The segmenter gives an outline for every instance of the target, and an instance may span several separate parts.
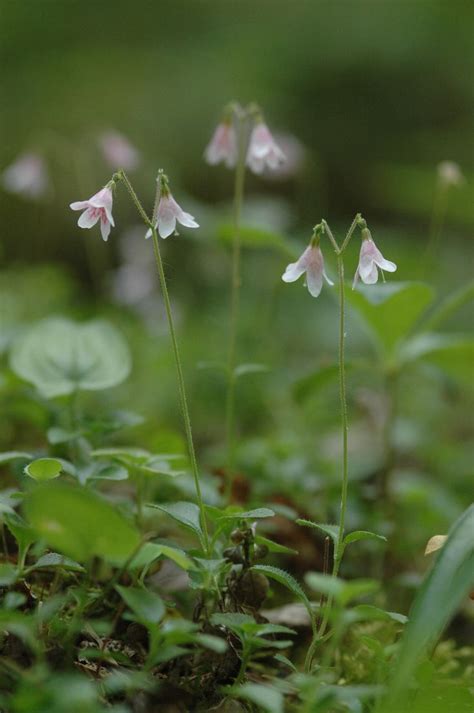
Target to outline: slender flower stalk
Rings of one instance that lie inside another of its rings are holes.
[[[192,433],[191,423],[181,362],[167,285],[160,250],[157,231],[154,225],[151,229],[155,259],[160,281],[163,296],[175,361],[178,383],[178,387],[188,447],[189,454],[197,498],[201,516],[201,525],[204,537],[204,543],[207,554],[210,554],[210,548],[205,509],[201,490],[199,474]]]
[[[158,178],[157,198],[155,204],[152,219],[149,218],[124,171],[122,170],[113,176],[113,180],[121,180],[127,189],[140,215],[151,232],[155,259],[157,269],[165,307],[177,374],[178,389],[187,442],[188,450],[200,515],[204,546],[207,556],[211,552],[204,501],[202,495],[198,466],[195,451],[183,372],[166,279],[160,251],[156,220],[159,209],[160,196],[164,186],[168,189],[168,181],[166,176],[160,171]]]
[[[345,341],[346,337],[345,324],[345,293],[344,254],[356,228],[366,223],[357,213],[340,248],[327,222],[323,220],[321,224],[315,227],[315,235],[323,234],[328,237],[334,249],[337,261],[339,310],[339,338],[338,353],[339,387],[341,418],[342,466],[341,497],[338,536],[335,546],[332,573],[333,578],[338,575],[344,549],[345,520],[347,508],[348,486],[348,417],[346,391],[345,352]],[[327,601],[324,615],[319,628],[308,650],[305,663],[306,670],[310,672],[313,656],[316,648],[321,641],[327,626],[334,597],[329,596]]]
[[[232,475],[234,466],[235,444],[234,422],[235,418],[235,377],[237,332],[239,320],[240,304],[241,272],[241,218],[244,192],[245,174],[246,145],[247,141],[245,124],[240,120],[237,130],[237,161],[235,170],[234,193],[234,225],[232,251],[231,293],[227,371],[228,375],[226,400],[225,419],[226,445],[227,455],[225,489],[224,493],[226,502],[230,499],[232,484]]]

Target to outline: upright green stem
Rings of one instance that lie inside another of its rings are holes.
[[[211,551],[204,503],[200,483],[198,467],[195,452],[183,373],[174,324],[166,279],[159,246],[159,242],[155,222],[159,196],[158,188],[152,220],[147,215],[125,172],[121,169],[111,179],[115,181],[121,180],[124,184],[146,226],[151,229],[155,259],[165,306],[174,356],[177,375],[179,396],[190,460],[194,481],[199,510],[204,543],[206,554],[210,555]]]
[[[348,490],[348,421],[346,391],[345,356],[345,341],[346,337],[345,324],[345,296],[344,253],[355,230],[362,220],[361,215],[357,213],[340,248],[327,222],[323,220],[321,224],[334,249],[337,261],[339,308],[339,340],[338,351],[339,387],[341,418],[342,464],[342,477],[340,511],[338,535],[334,550],[334,556],[332,572],[332,577],[337,577],[339,570],[344,550],[344,540]],[[310,671],[314,651],[324,635],[329,620],[333,597],[329,596],[326,604],[325,613],[318,631],[308,650],[305,663],[306,670]]]
[[[420,262],[421,270],[421,278],[425,276],[427,270],[433,267],[432,263],[438,249],[440,238],[442,233],[448,206],[448,202],[449,186],[447,186],[438,179],[434,195],[433,205],[430,222],[429,235],[424,257]]]
[[[152,236],[155,259],[165,306],[174,355],[178,384],[178,388],[190,460],[201,519],[201,525],[203,532],[205,549],[207,554],[210,554],[210,548],[205,509],[201,490],[198,467],[195,452],[183,373],[174,324],[169,296],[159,245],[157,233],[155,226],[151,226]]]
[[[343,254],[340,252],[337,257],[339,295],[339,348],[338,353],[339,359],[339,382],[341,417],[341,425],[342,447],[343,452],[342,461],[342,480],[340,513],[338,538],[334,555],[333,577],[337,576],[343,552],[343,546],[345,523],[347,504],[348,480],[348,426],[346,392],[345,361],[345,293],[344,270]]]
[[[245,169],[245,150],[243,131],[241,126],[239,135],[238,158],[235,174],[234,195],[234,225],[232,257],[231,296],[228,356],[227,364],[228,376],[226,402],[225,424],[226,436],[227,460],[225,488],[225,500],[229,499],[231,491],[234,462],[235,440],[234,426],[235,416],[235,372],[237,332],[238,328],[240,306],[241,268],[241,217],[244,191]]]

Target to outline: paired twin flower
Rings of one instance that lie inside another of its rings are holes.
[[[79,228],[92,228],[99,220],[103,240],[107,241],[111,228],[114,224],[112,213],[113,197],[113,188],[115,181],[111,180],[104,188],[87,200],[70,203],[70,209],[83,211],[78,221]],[[159,184],[159,193],[156,212],[154,219],[155,228],[162,238],[166,238],[175,232],[177,222],[186,227],[193,228],[199,227],[193,216],[182,209],[173,197],[169,189],[166,177],[161,173],[158,178]],[[146,238],[151,237],[152,232],[150,228],[146,234]]]
[[[310,244],[295,263],[290,263],[281,278],[285,282],[295,282],[301,275],[306,274],[306,285],[312,297],[318,297],[322,289],[324,278],[330,286],[334,284],[327,276],[324,266],[324,259],[319,244],[319,237],[314,236]],[[356,285],[359,278],[366,284],[375,284],[378,279],[378,269],[389,272],[393,272],[398,268],[394,263],[385,259],[373,240],[369,231],[365,226],[362,230],[362,241],[358,266],[354,278],[353,289]]]
[[[245,152],[245,164],[256,174],[262,174],[265,168],[276,170],[285,160],[285,155],[275,141],[260,112],[252,116],[253,125],[248,137],[240,136],[241,141],[246,138],[246,145],[240,146],[239,138],[235,126],[236,118],[233,111],[227,111],[223,119],[216,129],[204,153],[204,157],[209,164],[215,165],[223,161],[228,168],[234,168],[237,164],[239,157],[239,151]]]

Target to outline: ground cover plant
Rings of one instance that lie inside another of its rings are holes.
[[[197,220],[177,203],[164,170],[158,170],[153,210],[148,213],[123,168],[90,198],[70,203],[81,228],[100,230],[103,240],[113,239],[115,205],[130,199],[144,228],[134,239],[145,241],[157,270],[175,375],[173,391],[180,408],[185,449],[171,438],[150,450],[126,435],[143,422],[133,411],[111,410],[101,397],[89,402],[88,394],[107,392],[127,380],[133,367],[129,344],[112,319],[77,320],[49,315],[13,333],[7,341],[4,390],[12,410],[31,433],[31,445],[21,436],[22,449],[0,454],[5,479],[1,497],[2,528],[1,705],[7,711],[151,711],[158,710],[374,711],[472,710],[472,649],[437,640],[474,587],[473,506],[458,514],[447,533],[433,533],[427,549],[434,562],[402,611],[392,611],[385,583],[393,566],[388,559],[398,505],[390,483],[398,456],[393,433],[399,380],[428,368],[442,374],[469,372],[473,344],[468,337],[442,333],[445,322],[472,297],[472,285],[461,287],[439,304],[429,283],[403,281],[403,266],[383,257],[380,247],[392,257],[395,247],[372,233],[364,216],[358,212],[343,238],[337,237],[326,219],[317,217],[305,249],[288,263],[281,280],[291,284],[303,277],[308,292],[304,310],[324,309],[317,300],[325,282],[337,290],[338,316],[327,323],[339,340],[335,357],[293,384],[295,399],[306,408],[320,408],[313,398],[325,392],[325,407],[340,419],[338,443],[331,456],[339,505],[315,506],[282,490],[286,470],[267,474],[256,493],[246,492],[242,471],[257,472],[252,438],[242,438],[237,405],[241,383],[264,373],[271,365],[238,361],[243,249],[262,235],[242,225],[246,173],[278,170],[286,159],[257,105],[228,104],[204,154],[209,165],[224,163],[235,175],[233,223],[231,227],[230,306],[227,322],[227,361],[210,360],[202,368],[219,375],[220,396],[215,406],[224,424],[223,442],[214,455],[214,475],[202,473],[191,424],[200,416],[196,399],[191,414],[173,307],[173,286],[168,286],[161,241],[169,238],[170,252],[179,230],[200,229]],[[353,487],[349,441],[351,417],[348,401],[352,379],[361,369],[369,373],[384,395],[379,468],[367,480],[366,502],[376,503],[377,517],[358,515],[359,528],[348,525]],[[346,362],[347,313],[359,315],[376,347],[367,363]],[[356,272],[348,281],[344,263],[350,250],[359,254]],[[337,287],[326,273],[324,257],[334,255]],[[151,375],[149,387],[159,396],[160,386]],[[312,546],[300,564],[299,547]],[[269,230],[265,241],[278,241]],[[286,255],[295,251],[287,242]]]

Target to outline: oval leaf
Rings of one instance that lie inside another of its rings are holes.
[[[96,555],[117,564],[125,562],[138,547],[140,540],[139,534],[129,522],[109,503],[91,491],[80,487],[55,482],[40,485],[27,495],[24,502],[24,512],[27,520],[37,533],[42,538],[53,548],[80,562],[86,562]]]
[[[121,382],[128,376],[131,366],[130,354],[126,343],[118,331],[106,321],[94,321],[80,324],[63,318],[52,318],[40,322],[19,337],[13,346],[10,357],[10,365],[14,372],[22,378],[34,384],[41,393],[48,398],[71,394],[78,390],[98,390],[108,388]]]
[[[57,478],[60,474],[63,467],[61,461],[53,458],[40,458],[27,465],[24,469],[25,474],[38,481],[45,481]]]

